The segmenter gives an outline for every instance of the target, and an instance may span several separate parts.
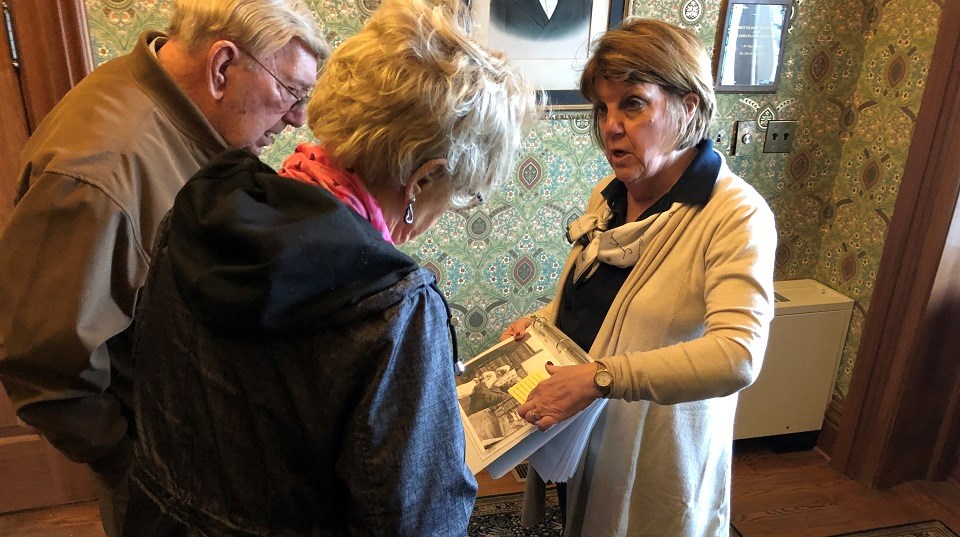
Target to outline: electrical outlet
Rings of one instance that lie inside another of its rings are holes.
[[[773,120],[768,122],[763,149],[763,153],[789,153],[792,149],[795,136],[794,132],[797,126],[797,122],[792,120],[788,121]]]

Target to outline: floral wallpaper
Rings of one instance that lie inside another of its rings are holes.
[[[740,147],[736,156],[727,156],[729,165],[762,193],[775,213],[779,227],[776,279],[813,278],[856,300],[835,390],[845,396],[914,126],[936,36],[942,0],[795,0],[779,87],[775,94],[718,94],[719,114],[714,133],[720,137],[719,146],[727,146],[735,121],[757,121],[761,136],[769,120],[790,119],[799,121],[792,153],[762,154],[762,142]],[[551,298],[568,248],[562,234],[567,223],[578,216],[593,184],[609,172],[608,164],[589,138],[589,119],[581,112],[558,111],[546,117],[526,139],[516,174],[505,180],[503,188],[483,207],[468,213],[450,213],[405,250],[433,272],[461,320],[459,331],[461,350],[467,357],[494,343],[505,325]],[[165,27],[172,0],[87,0],[92,51],[98,64],[131,50],[142,30]],[[720,0],[632,0],[629,14],[664,19],[692,29],[711,50],[721,21]],[[321,20],[328,40],[334,45],[356,32],[378,4],[377,0],[306,0]],[[307,129],[286,132],[264,154],[264,160],[276,166],[299,142],[311,139]]]

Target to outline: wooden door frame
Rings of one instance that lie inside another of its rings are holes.
[[[0,131],[0,230],[5,227],[11,213],[17,189],[16,178],[19,172],[19,155],[30,133],[20,78],[13,60],[14,56],[8,42],[7,27],[4,23],[0,28],[0,102],[0,123],[3,127]],[[2,401],[0,401],[0,427],[4,426]]]
[[[17,125],[7,124],[4,128],[10,130],[17,128],[20,140],[9,139],[4,155],[15,161],[5,163],[0,194],[4,196],[0,225],[5,225],[10,204],[17,187],[17,157],[28,134],[34,131],[42,119],[64,94],[92,70],[92,58],[86,20],[86,9],[82,0],[4,0],[9,10],[17,51],[18,68],[6,63],[3,68],[3,76],[11,93],[0,105],[4,108],[2,117],[16,118]],[[0,512],[55,505],[96,498],[96,488],[92,474],[86,466],[70,462],[31,428],[16,419],[5,393],[0,387],[0,464],[4,467],[0,481]],[[7,25],[3,25],[0,61],[11,62],[7,42]]]
[[[905,481],[960,479],[960,351],[960,211],[957,206],[960,193],[960,0],[944,1],[938,34],[922,101],[871,300],[830,464],[846,475],[870,487],[889,487]]]
[[[7,26],[4,21],[0,37],[5,41],[0,48],[0,61],[5,62],[3,77],[5,96],[3,105],[5,158],[10,158],[0,168],[3,174],[0,190],[0,229],[6,226],[16,193],[20,147],[24,131],[28,137],[63,95],[91,71],[93,66],[84,0],[2,0],[9,11],[16,51],[11,50],[7,42]],[[11,66],[15,51],[16,67]],[[6,94],[9,89],[14,95]]]
[[[12,15],[12,21],[20,59],[20,76],[25,97],[30,133],[34,130],[45,115],[63,96],[71,88],[93,70],[93,63],[86,14],[86,6],[83,0],[6,0]]]

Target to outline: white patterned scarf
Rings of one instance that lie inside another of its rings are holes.
[[[576,258],[574,268],[574,283],[579,282],[581,277],[588,279],[593,275],[601,262],[623,268],[634,266],[653,237],[664,228],[676,210],[682,204],[674,202],[669,210],[652,215],[640,221],[626,223],[613,229],[607,229],[613,214],[605,202],[597,212],[586,214],[571,223],[567,231],[567,239],[572,243],[580,242],[586,246]]]

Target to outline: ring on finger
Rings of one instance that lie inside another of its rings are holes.
[[[540,421],[542,418],[539,413],[535,410],[534,410],[530,412],[530,413],[533,418],[533,421],[536,422]]]

